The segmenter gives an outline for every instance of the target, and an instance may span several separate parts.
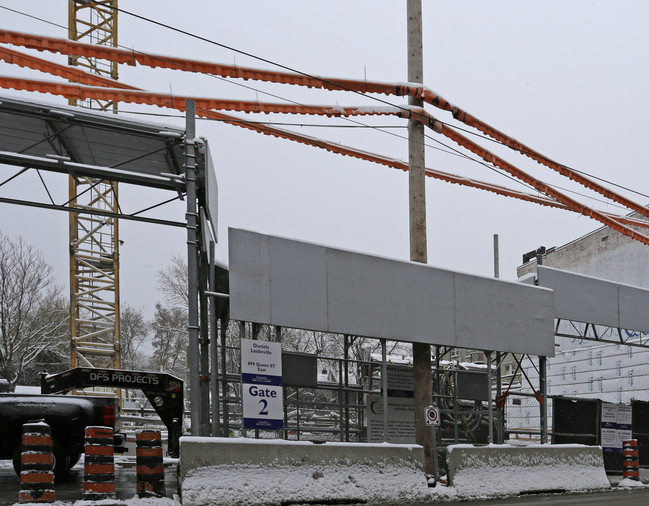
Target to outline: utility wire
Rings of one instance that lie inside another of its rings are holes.
[[[253,54],[173,26],[135,13],[122,8],[110,6],[110,8],[136,18],[234,52],[280,68],[339,88],[343,91],[347,91],[379,102],[385,105],[403,110],[409,110],[378,97],[369,96],[365,94],[328,81],[322,78]],[[308,105],[240,83],[205,72],[196,72],[229,83],[291,103],[307,107]],[[561,166],[597,180],[644,197],[649,198],[649,195],[611,181],[562,164]],[[440,120],[443,125],[448,126],[488,141],[505,146],[507,146],[502,142],[482,134]],[[351,118],[342,118],[348,121],[354,123],[356,127],[369,128],[407,140],[407,137],[383,130],[388,127],[367,125]],[[1,5],[0,8],[55,26],[66,29],[64,26],[42,18],[9,8]],[[468,156],[463,155],[468,159],[495,170],[494,168]],[[600,202],[607,202],[569,190],[565,190],[578,195],[584,196]],[[439,148],[425,144],[425,146],[445,152]],[[514,181],[523,184],[522,182],[510,176],[506,176]],[[450,147],[430,137],[425,136],[449,148]],[[284,125],[281,123],[266,123],[270,125]],[[529,155],[533,154],[523,150],[518,151]],[[125,46],[118,46],[132,51],[134,50]],[[544,160],[553,161],[546,157],[541,156]],[[242,123],[254,123],[241,120]],[[615,206],[625,209],[625,207]],[[257,124],[265,124],[261,122]]]
[[[614,182],[577,169],[564,164],[558,164],[563,168],[567,169],[591,178],[611,185],[638,195],[644,197],[649,198],[649,194],[646,194],[625,186],[618,184]],[[487,141],[510,148],[503,142],[497,139],[484,135],[459,126],[442,121],[439,122],[443,124],[442,125],[451,127],[455,129],[474,136]],[[545,156],[523,149],[515,149],[519,153],[540,158],[548,162],[558,163]]]
[[[309,105],[305,104],[241,83],[234,81],[212,74],[204,72],[197,72],[191,69],[186,69],[198,74],[202,74],[221,81],[293,104],[305,107],[309,107]],[[367,128],[371,128],[381,132],[408,141],[408,137],[384,130],[380,128],[365,124],[355,119],[347,117],[340,117],[346,121]],[[370,100],[379,101],[385,105],[409,112],[409,110],[385,100],[371,96],[340,86],[341,91],[349,91]],[[0,6],[0,8],[67,30],[67,28],[57,23],[4,6]],[[124,10],[124,13],[154,23],[173,30],[174,28],[166,25]],[[284,67],[278,64],[274,64],[290,71],[327,83],[328,81],[294,70],[289,67]],[[135,50],[123,45],[116,46],[140,54],[151,56],[147,53]],[[174,29],[182,33],[191,35],[190,33],[179,29]],[[183,66],[174,61],[173,63],[182,70]],[[199,36],[195,37],[201,40],[210,40]],[[163,57],[158,57],[161,61],[165,61]],[[216,41],[210,41],[214,44],[219,45]],[[123,11],[122,9],[114,8],[118,11]],[[258,58],[263,61],[267,61],[262,58]],[[240,53],[247,55],[244,51]],[[227,45],[226,48],[230,49]]]
[[[333,85],[335,84],[322,78],[276,62],[210,39],[153,19],[132,12],[121,8],[111,6],[114,10],[148,22],[220,47],[257,60],[312,79],[318,80],[326,84]],[[619,184],[613,182],[561,164],[565,168],[569,169],[581,174],[631,192],[649,199],[649,195],[637,191]],[[487,140],[504,145],[501,141],[496,140],[481,134],[477,134],[461,127],[453,127],[472,134]],[[402,110],[408,110],[386,100],[376,97],[369,97],[386,105],[397,107]],[[336,84],[334,85],[345,91],[348,91],[367,98],[368,96],[360,92]],[[553,161],[548,158],[541,156],[545,161]],[[530,153],[523,150],[521,152],[529,155]],[[448,125],[447,123],[442,122],[443,124]]]
[[[452,152],[453,155],[472,161],[485,167],[504,177],[513,181],[521,185],[528,190],[539,193],[537,189],[525,182],[520,180],[497,168],[483,161],[466,154],[426,134],[425,137],[433,141],[442,145]],[[596,202],[607,204],[620,209],[627,210],[627,208],[619,204],[601,199],[556,185],[545,183],[554,188],[590,199]]]

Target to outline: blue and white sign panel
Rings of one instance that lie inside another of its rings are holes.
[[[241,344],[242,403],[243,411],[244,427],[250,429],[256,429],[279,430],[283,429],[282,353],[281,348],[281,343],[254,340],[242,339]]]
[[[601,410],[601,445],[604,453],[614,453],[621,454],[623,447],[623,441],[632,439],[632,410],[630,405],[607,403],[602,403]]]

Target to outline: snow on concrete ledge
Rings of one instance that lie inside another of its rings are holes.
[[[202,438],[182,437],[179,466],[183,506],[202,505],[278,505],[283,502],[349,502],[353,500],[375,504],[403,504],[429,501],[430,497],[423,470],[423,448],[417,445],[361,444],[291,442],[280,440],[254,440],[243,438]]]
[[[458,498],[514,495],[523,492],[558,491],[585,491],[611,488],[605,472],[601,447],[578,445],[531,445],[526,447],[503,445],[476,446],[468,445],[453,445],[448,447],[449,478]]]

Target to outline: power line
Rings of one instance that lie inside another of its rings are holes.
[[[321,77],[312,75],[274,61],[236,48],[190,32],[136,13],[117,7],[109,6],[114,10],[147,22],[237,53],[300,75],[334,86],[335,85]],[[309,107],[308,105],[243,84],[232,81],[213,74],[202,72],[196,72],[237,86],[294,104]],[[560,163],[562,167],[597,180],[649,199],[649,195],[611,181]],[[346,127],[369,128],[406,140],[407,137],[386,131],[385,128],[396,128],[398,127],[368,125],[351,118],[342,118],[354,124]],[[347,91],[401,110],[409,110],[380,98],[366,95],[338,84],[334,84],[342,91]],[[498,140],[440,120],[443,125],[448,126],[485,140],[505,146],[507,145]],[[0,6],[0,8],[61,28],[66,28],[51,21],[4,6]],[[311,125],[303,124],[254,122],[241,120],[241,123],[294,126],[318,126],[325,127],[325,125]],[[549,158],[523,150],[517,150],[521,153],[536,156],[552,163]],[[460,155],[470,160],[495,170],[494,168],[466,155]],[[585,196],[599,202],[607,202],[569,190],[565,190],[575,194]],[[425,146],[448,153],[449,152],[425,143]],[[448,149],[453,149],[429,136],[425,136],[444,146]],[[521,184],[517,179],[507,176],[509,178]],[[333,127],[344,128],[341,124]],[[134,50],[125,46],[118,46],[127,49]],[[139,51],[134,51],[143,54],[147,54]]]
[[[448,153],[474,162],[487,168],[502,176],[515,182],[521,185],[528,190],[537,191],[537,189],[527,183],[516,178],[481,160],[472,157],[426,134],[425,137],[444,146],[454,153]],[[607,201],[556,185],[545,183],[551,187],[586,198],[615,207],[626,210],[627,208],[618,204]]]
[[[649,195],[611,181],[580,170],[564,164],[558,164],[562,167],[580,174],[630,192],[649,199]],[[448,126],[455,129],[496,144],[510,148],[505,143],[497,139],[492,138],[481,133],[478,133],[462,127],[442,121],[440,121],[444,126]],[[552,163],[558,163],[545,156],[523,149],[516,149],[516,151],[522,154],[539,158]]]
[[[281,100],[305,107],[313,107],[308,105],[274,94],[265,91],[251,86],[224,78],[220,76],[209,73],[186,68],[186,70],[191,70],[196,73],[205,75],[215,79]],[[345,121],[381,132],[408,141],[408,137],[384,130],[381,128],[366,124],[352,118],[342,117]],[[383,103],[384,104],[405,111],[410,111],[400,106],[379,98],[371,96],[340,86],[341,91],[349,91],[365,98]],[[0,6],[0,8],[67,30],[64,26],[54,22],[4,6]],[[164,24],[124,10],[124,13],[174,30],[173,28]],[[332,84],[323,79],[285,67],[279,64],[274,64],[287,70],[330,84]],[[117,46],[139,54],[150,56],[146,53],[121,45]],[[192,35],[191,33],[180,29],[175,30],[185,34]],[[174,61],[173,63],[182,70],[183,66]],[[210,40],[199,36],[195,37],[201,40]],[[156,55],[161,61],[165,61],[164,58]],[[120,12],[124,9],[113,8]],[[219,43],[212,41],[213,44],[219,45]],[[248,53],[241,52],[243,55]],[[414,111],[413,114],[419,114]]]
[[[187,31],[117,7],[111,7],[114,9],[125,14],[197,39],[249,57],[306,77],[317,80],[330,85],[334,84],[322,78],[276,62],[210,39]],[[613,182],[570,167],[562,164],[561,165],[565,168],[569,169],[581,174],[636,194],[644,197],[649,198],[649,195],[643,193]],[[349,91],[362,96],[367,97],[393,107],[397,107],[402,110],[407,110],[397,105],[393,104],[386,100],[376,97],[369,96],[337,84],[335,85],[345,91]],[[504,145],[501,141],[496,140],[482,134],[477,134],[461,127],[453,127],[459,130],[465,131],[481,138]],[[546,157],[542,156],[540,157],[547,161],[553,161]],[[527,154],[533,154],[523,150],[518,151]],[[442,122],[443,124],[453,126],[446,123]]]

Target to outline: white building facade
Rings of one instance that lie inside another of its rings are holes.
[[[649,349],[625,344],[639,339],[641,335],[637,332],[622,329],[622,342],[618,344],[603,343],[577,338],[556,337],[556,356],[547,358],[547,396],[562,396],[600,399],[605,402],[629,404],[632,400],[649,401]],[[649,247],[604,227],[563,246],[548,249],[542,257],[542,265],[649,289]],[[535,398],[507,400],[507,420],[509,426],[533,429],[538,428],[539,408]],[[538,372],[530,360],[525,359],[521,365],[533,385],[538,385]],[[519,277],[536,272],[536,260],[532,260],[516,269]],[[618,329],[604,329],[598,336],[619,341]],[[533,393],[527,382],[523,380],[520,392]],[[574,330],[576,334],[583,331],[584,325],[577,325]],[[550,401],[548,408],[549,418],[552,412]],[[547,425],[551,428],[551,419]]]

